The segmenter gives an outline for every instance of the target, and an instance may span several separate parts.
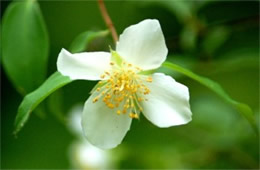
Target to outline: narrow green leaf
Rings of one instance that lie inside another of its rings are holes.
[[[8,7],[3,17],[2,32],[2,52],[3,66],[7,75],[11,81],[20,93],[24,95],[38,87],[42,83],[46,77],[47,61],[49,44],[47,30],[37,1],[31,0],[12,2]]]
[[[27,95],[25,97],[20,105],[18,109],[18,113],[16,117],[15,124],[15,129],[14,133],[17,134],[25,124],[29,117],[31,112],[47,97],[52,93],[63,86],[73,81],[68,77],[60,74],[62,73],[56,72],[48,78],[39,88]]]
[[[76,53],[84,51],[87,49],[89,43],[93,40],[97,38],[104,37],[107,35],[108,35],[109,31],[105,30],[106,31],[93,32],[95,31],[87,31],[82,33],[75,38],[71,44],[70,48],[69,48],[71,53]]]
[[[219,84],[209,79],[198,75],[182,67],[175,64],[169,62],[165,62],[164,64],[163,62],[163,67],[176,71],[185,75],[194,80],[198,81],[198,82],[212,90],[214,92],[227,102],[229,103],[239,111],[248,121],[256,132],[258,134],[259,129],[258,128],[255,121],[253,112],[251,108],[247,105],[243,103],[238,102],[232,99],[223,89]]]

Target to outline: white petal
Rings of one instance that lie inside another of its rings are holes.
[[[116,109],[112,109],[108,108],[102,100],[100,100],[95,103],[92,102],[94,97],[93,94],[86,102],[85,104],[83,113],[82,118],[82,125],[84,134],[90,143],[100,148],[105,149],[110,149],[115,147],[119,144],[120,144],[130,127],[132,119],[127,115],[117,115],[116,113]]]
[[[100,80],[101,78],[100,79],[101,74],[103,74],[105,70],[109,69],[109,64],[111,55],[107,52],[88,52],[72,54],[63,48],[59,54],[57,62],[57,68],[59,72],[66,76],[68,76],[73,80],[77,79],[92,80]]]
[[[189,100],[189,92],[187,87],[175,81],[172,77],[160,73],[156,73],[152,76],[153,78],[152,83],[148,83],[146,84],[150,90],[150,94],[147,95],[148,101],[142,102],[143,109],[143,113],[148,120],[159,127],[167,127],[184,124],[188,123],[191,119],[192,114],[190,109]]]
[[[116,51],[120,54],[122,58],[128,62],[140,67],[145,70],[148,70],[158,68],[165,61],[168,51],[160,25],[160,23],[156,20],[147,19],[135,25],[133,25],[125,29],[123,33],[120,36],[119,41],[117,44]]]

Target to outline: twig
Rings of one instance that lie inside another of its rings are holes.
[[[118,36],[113,24],[111,19],[108,13],[104,3],[103,0],[98,0],[98,4],[102,15],[104,20],[112,35],[113,39],[115,43],[118,41]]]

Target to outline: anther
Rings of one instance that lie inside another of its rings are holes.
[[[114,104],[110,103],[108,105],[109,108],[113,109],[114,108]]]
[[[153,78],[152,80],[152,77],[149,77],[145,80],[148,82],[152,82]]]
[[[139,96],[138,100],[139,102],[143,101],[143,98],[140,98]]]
[[[135,118],[135,114],[134,113],[130,113],[129,116],[131,118]]]
[[[93,99],[93,103],[97,102],[98,101],[98,97],[96,97]]]

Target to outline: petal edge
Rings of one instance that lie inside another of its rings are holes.
[[[82,122],[81,122],[83,130],[85,136],[91,144],[100,148],[105,149],[110,149],[114,148],[121,143],[126,134],[130,128],[132,119],[127,115],[117,115],[115,109],[111,109],[106,106],[102,100],[100,100],[95,103],[92,102],[94,95],[91,95],[84,105],[84,108],[82,116]]]
[[[160,67],[162,63],[166,60],[166,58],[168,51],[165,41],[164,37],[159,21],[155,19],[147,19],[142,21],[137,24],[130,26],[124,30],[122,34],[121,34],[117,43],[116,50],[121,56],[125,60],[145,70],[149,70],[154,69]]]
[[[100,75],[104,73],[105,70],[109,69],[109,64],[111,55],[107,52],[88,52],[72,54],[63,48],[59,54],[57,61],[57,70],[62,74],[66,76],[68,76],[73,80],[79,79],[86,80],[101,80]]]
[[[149,101],[144,101],[142,104],[144,110],[143,111],[144,116],[155,125],[162,128],[166,128],[172,126],[180,125],[185,124],[191,121],[192,111],[191,113],[189,102],[189,92],[187,87],[175,81],[172,77],[160,73],[156,73],[152,76],[154,81],[150,84],[146,84],[151,91],[147,97]]]

